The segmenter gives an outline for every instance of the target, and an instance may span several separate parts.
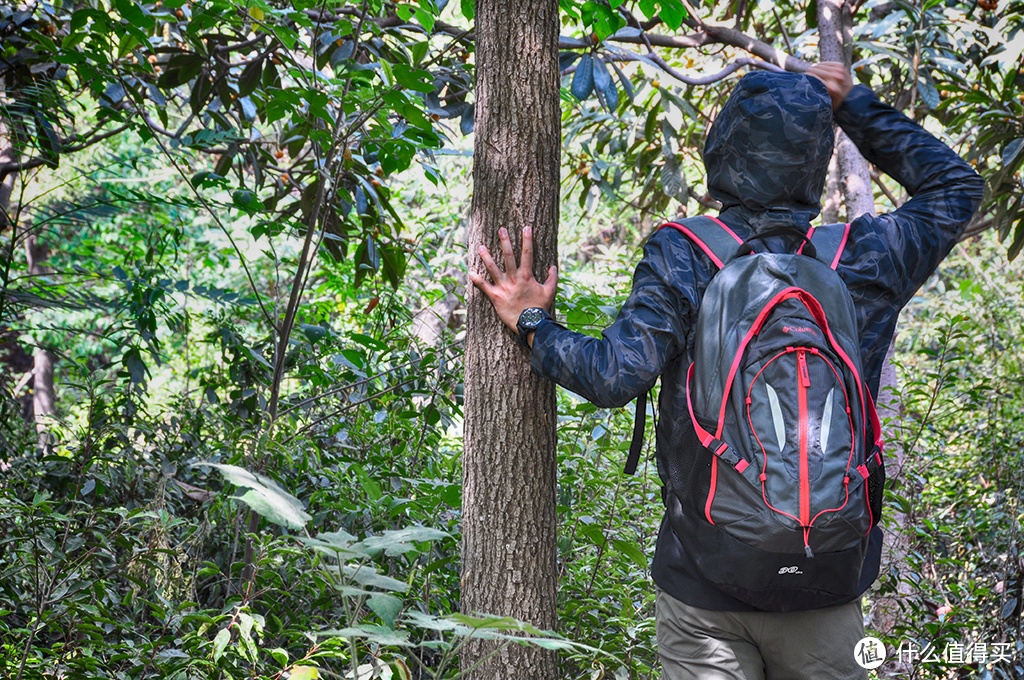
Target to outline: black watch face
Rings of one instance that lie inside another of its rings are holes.
[[[520,317],[519,324],[528,329],[535,329],[538,324],[547,316],[545,312],[538,308],[531,308],[524,311]]]

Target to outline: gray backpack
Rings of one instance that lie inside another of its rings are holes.
[[[745,242],[719,220],[701,217],[663,225],[680,230],[720,268],[707,287],[698,312],[694,351],[686,385],[689,413],[681,450],[657,452],[668,483],[666,499],[673,528],[704,577],[735,598],[767,611],[805,610],[845,603],[860,595],[860,578],[870,531],[879,522],[884,481],[879,423],[869,390],[864,383],[853,303],[844,283],[835,270],[849,234],[849,224],[828,225],[793,234],[793,228],[770,229]],[[801,245],[790,253],[753,252],[752,241],[785,233],[796,236]]]

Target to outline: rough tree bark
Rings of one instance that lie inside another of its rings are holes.
[[[829,164],[828,177],[823,198],[821,218],[823,224],[831,224],[840,222],[842,203],[841,181],[838,162],[838,145],[839,141],[837,138],[837,145]]]
[[[483,293],[469,287],[465,363],[465,414],[461,607],[463,611],[513,616],[545,629],[554,629],[557,617],[555,385],[532,374],[527,352],[512,341]],[[476,0],[476,91],[473,201],[470,220],[469,253],[475,254],[482,243],[499,254],[498,228],[507,227],[518,254],[522,229],[529,224],[534,229],[534,273],[542,282],[557,256],[560,131],[559,82],[557,55],[559,21],[557,0],[523,3],[516,0]],[[558,660],[551,652],[512,644],[486,661],[466,676],[476,680],[505,678],[555,680]],[[461,660],[463,670],[470,669],[494,649],[494,644],[476,641],[465,646]],[[486,277],[480,259],[472,254],[469,264]]]
[[[869,166],[854,144],[840,129],[837,135],[837,166],[847,212],[847,222],[863,214],[875,214],[875,208]],[[842,0],[819,0],[817,4],[817,15],[819,31],[819,48],[821,61],[832,61],[844,63],[847,67],[851,67],[852,51],[852,19],[849,2]]]

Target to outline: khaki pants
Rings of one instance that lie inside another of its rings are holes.
[[[709,611],[686,605],[658,588],[656,606],[657,642],[664,680],[867,680],[868,674],[854,659],[855,644],[864,637],[863,622],[860,600],[837,607],[801,612],[786,613]]]

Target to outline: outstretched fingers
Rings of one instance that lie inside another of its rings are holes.
[[[480,257],[484,264],[486,270],[491,277],[491,278],[495,285],[500,283],[504,274],[498,267],[486,246],[481,245],[478,250]]]
[[[547,277],[542,287],[549,301],[549,305],[553,301],[557,287],[558,273],[557,266],[553,265],[549,269]]]
[[[499,239],[505,262],[505,271],[510,277],[515,278],[517,271],[517,266],[515,257],[508,232],[506,228],[499,228]]]
[[[521,263],[521,268],[525,276],[532,277],[533,265],[533,255],[532,228],[528,226],[524,228],[522,233],[523,237]]]

